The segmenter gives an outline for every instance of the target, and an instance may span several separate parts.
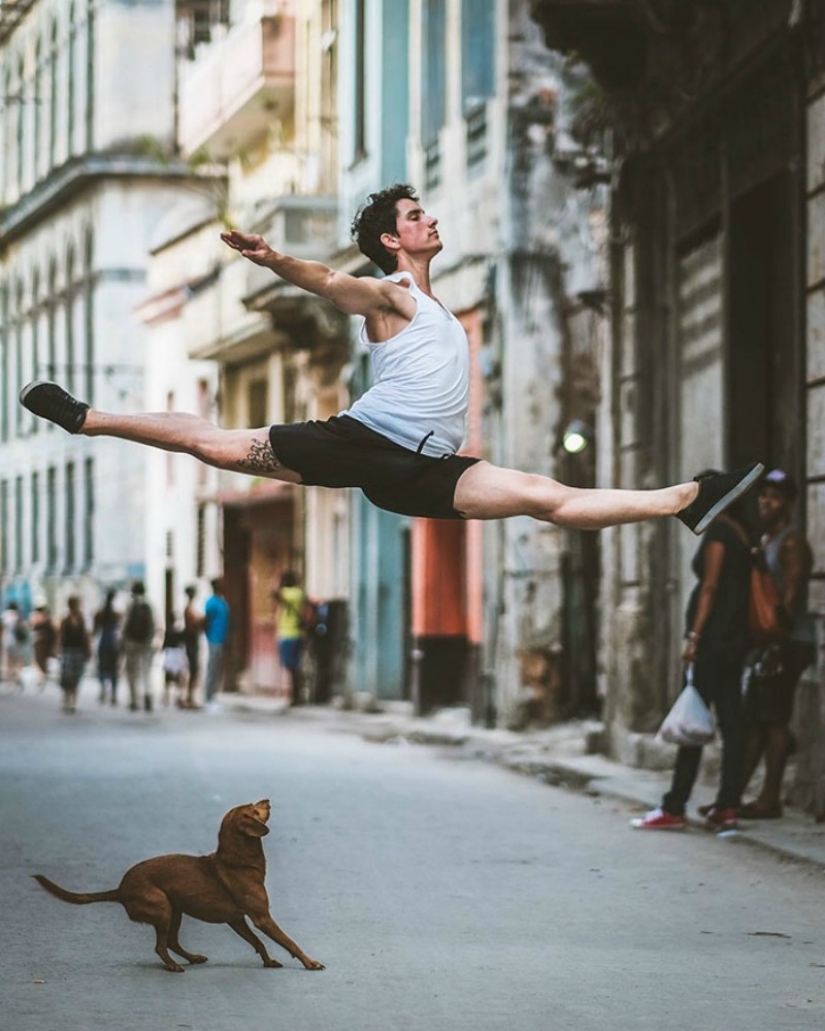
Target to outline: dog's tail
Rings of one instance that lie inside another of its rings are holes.
[[[73,904],[82,905],[97,902],[120,902],[120,890],[116,889],[108,891],[88,893],[78,893],[70,892],[51,881],[41,874],[33,875],[42,887],[55,896],[62,900]]]

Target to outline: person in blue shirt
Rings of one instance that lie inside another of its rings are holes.
[[[228,604],[224,596],[224,586],[222,578],[216,578],[210,582],[213,593],[207,601],[204,612],[204,631],[208,646],[208,656],[204,687],[207,710],[212,711],[219,711],[220,707],[215,697],[221,685],[223,679],[225,656],[225,647],[229,636],[230,612]]]

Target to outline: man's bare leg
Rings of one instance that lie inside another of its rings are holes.
[[[219,468],[296,483],[302,482],[300,475],[284,466],[272,451],[268,428],[232,430],[223,429],[195,415],[175,412],[143,413],[131,415],[117,415],[89,408],[79,434],[91,436],[111,436],[172,452],[187,453],[205,463]]]
[[[564,527],[585,530],[596,530],[615,525],[674,515],[688,507],[697,497],[699,485],[694,481],[656,490],[590,489],[573,488],[547,477],[494,466],[486,462],[480,462],[466,470],[458,480],[453,505],[467,519],[494,519],[525,515]]]

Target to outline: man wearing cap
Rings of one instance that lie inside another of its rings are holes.
[[[743,806],[739,815],[748,819],[774,819],[782,816],[782,781],[790,748],[790,721],[792,716],[795,690],[803,672],[815,658],[815,641],[813,621],[808,613],[808,583],[813,565],[810,544],[793,522],[793,506],[799,491],[793,477],[782,469],[774,469],[764,476],[758,498],[758,509],[763,532],[761,543],[767,566],[776,584],[784,610],[785,632],[776,650],[777,677],[768,691],[752,692],[753,679],[749,684],[745,707],[749,723],[746,743],[744,789],[751,778],[761,757],[765,757],[765,776],[761,791],[755,800]]]

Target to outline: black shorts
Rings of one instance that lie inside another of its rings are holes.
[[[462,518],[453,505],[456,484],[463,472],[480,460],[474,457],[454,455],[437,458],[423,455],[399,445],[347,415],[326,420],[272,426],[268,432],[275,457],[287,468],[299,474],[304,485],[332,487],[358,487],[372,503],[380,508],[408,516],[444,519]]]

